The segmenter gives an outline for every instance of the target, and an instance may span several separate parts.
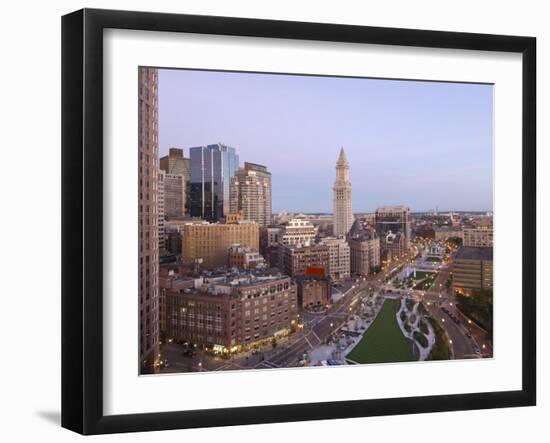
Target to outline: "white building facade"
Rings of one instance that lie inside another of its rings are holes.
[[[316,234],[316,229],[312,223],[306,220],[300,219],[291,219],[285,226],[283,226],[279,241],[284,245],[294,245],[298,244],[307,245],[314,241]]]
[[[328,246],[329,250],[329,261],[328,274],[334,279],[346,278],[350,276],[350,247],[344,238],[327,237],[321,240],[321,244]]]

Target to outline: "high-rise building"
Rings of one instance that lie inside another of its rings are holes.
[[[158,233],[159,253],[166,252],[166,241],[165,218],[164,193],[165,170],[159,169],[158,174],[158,192],[157,201],[158,223]]]
[[[159,161],[160,169],[164,170],[167,173],[177,175],[182,175],[186,181],[190,181],[189,158],[184,157],[183,149],[175,148],[170,148],[168,156],[161,157]]]
[[[325,245],[329,248],[329,261],[328,274],[331,278],[336,279],[346,278],[350,276],[350,247],[344,238],[326,237],[320,241],[320,244]]]
[[[230,190],[230,211],[233,213],[240,213],[243,220],[251,220],[256,222],[261,226],[268,226],[271,222],[272,193],[271,190],[271,174],[265,166],[244,162],[244,168],[239,169],[231,179]]]
[[[154,68],[140,68],[139,73],[139,158],[140,162],[139,187],[139,203],[140,207],[139,216],[140,239],[139,260],[139,305],[140,337],[139,350],[141,373],[153,373],[158,366],[159,346],[159,291],[158,282],[159,260],[158,223],[157,202],[158,190],[158,71]]]
[[[244,247],[248,247],[256,251],[259,251],[259,227],[257,223],[248,221],[239,221],[241,222],[224,224],[218,223],[188,223],[183,225],[182,234],[182,259],[187,261],[192,260],[202,260],[203,267],[216,267],[227,266],[229,263],[228,255],[229,249],[233,244],[238,244]]]
[[[179,218],[184,217],[185,211],[185,180],[183,175],[167,173],[165,171],[164,176],[164,210],[166,218]]]
[[[238,168],[239,160],[235,148],[220,144],[210,145],[190,148],[190,184],[189,199],[190,215],[214,222],[220,219],[230,212],[230,203],[229,199],[230,181]]]
[[[352,190],[351,183],[349,179],[349,164],[345,155],[343,148],[341,148],[339,157],[336,163],[336,177],[333,188],[333,201],[334,223],[334,235],[338,237],[346,236],[352,226],[354,219],[352,211]]]
[[[478,226],[474,228],[464,228],[463,233],[463,245],[467,247],[493,247],[493,229],[492,225],[485,226]]]
[[[175,148],[170,148],[167,156],[160,158],[159,162],[161,170],[172,176],[180,176],[183,178],[174,177],[170,177],[174,187],[173,194],[174,203],[173,204],[175,215],[167,215],[170,217],[181,217],[186,213],[188,213],[189,197],[190,169],[189,158],[184,158],[183,149]],[[177,195],[181,191],[182,196]]]
[[[376,231],[380,239],[380,247],[382,251],[387,250],[391,252],[392,257],[396,257],[404,254],[408,252],[410,248],[411,234],[411,221],[410,208],[403,206],[389,206],[376,209],[375,220]]]

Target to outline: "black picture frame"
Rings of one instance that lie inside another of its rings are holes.
[[[82,434],[96,434],[295,421],[525,406],[536,405],[536,117],[536,38],[528,37],[401,29],[207,16],[83,9],[64,16],[62,20],[62,426]],[[103,30],[109,28],[308,40],[509,52],[522,54],[523,77],[522,118],[523,197],[522,206],[522,389],[517,391],[493,392],[299,404],[291,404],[107,416],[103,412],[103,345],[102,341],[103,309],[102,289],[103,279],[103,146]]]

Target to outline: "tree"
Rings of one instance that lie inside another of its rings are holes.
[[[493,316],[493,290],[482,289],[473,292],[471,296],[466,296],[458,294],[456,296],[458,307],[466,316],[471,318],[488,332],[488,338],[492,338]]]
[[[271,343],[273,349],[275,349],[277,346],[277,341],[275,337],[273,337]]]
[[[462,238],[458,237],[453,237],[448,239],[448,242],[453,244],[457,247],[458,247],[462,246],[463,242]]]

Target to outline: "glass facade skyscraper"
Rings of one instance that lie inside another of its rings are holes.
[[[213,144],[206,146],[193,147],[189,149],[190,161],[190,192],[189,197],[190,215],[214,222],[225,216],[229,212],[230,200],[229,202],[230,181],[239,167],[239,159],[234,148],[221,144]]]

